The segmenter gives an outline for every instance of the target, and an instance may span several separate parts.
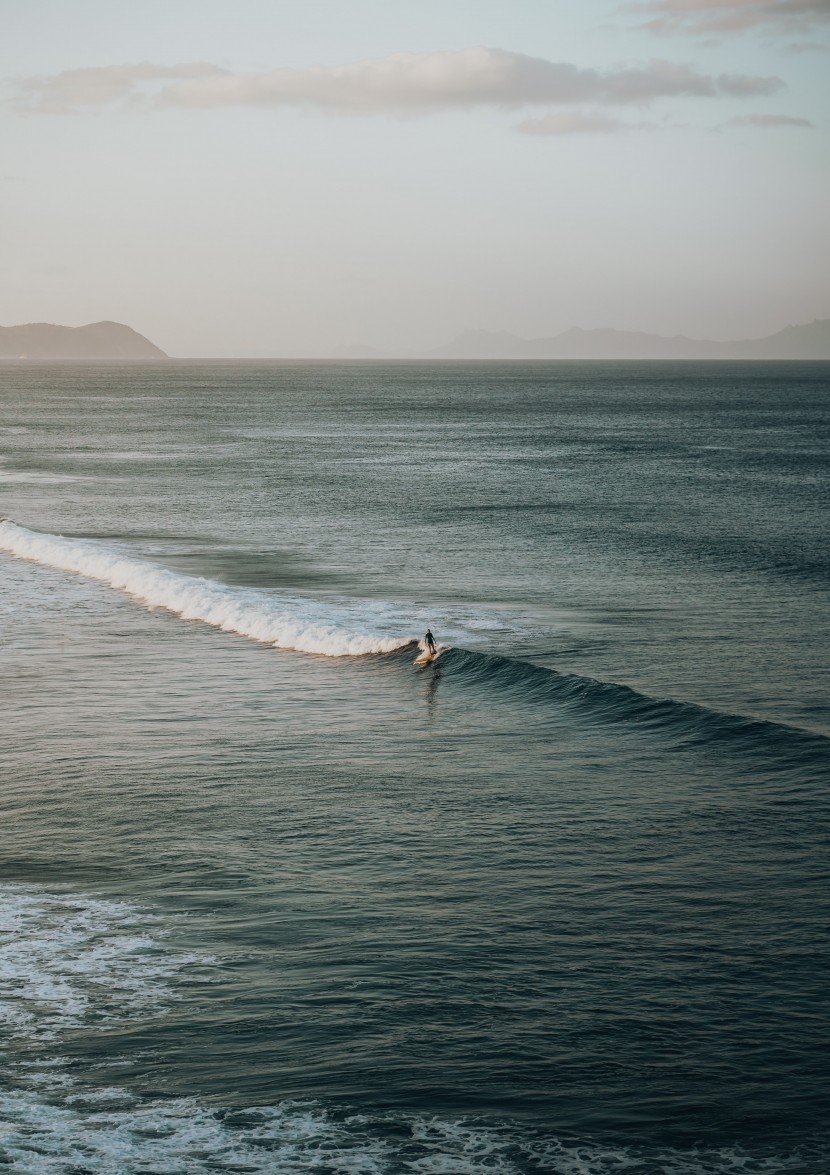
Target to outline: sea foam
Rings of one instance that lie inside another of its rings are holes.
[[[56,569],[77,573],[121,590],[148,607],[163,608],[187,620],[194,620],[280,648],[337,657],[389,652],[411,643],[411,637],[373,632],[360,603],[336,603],[276,596],[260,590],[231,587],[204,578],[182,575],[152,563],[136,559],[98,540],[79,540],[31,531],[7,519],[0,521],[0,551]]]
[[[216,1098],[144,1096],[139,1090],[105,1083],[109,1064],[117,1076],[124,1055],[95,1055],[91,1067],[79,1062],[78,1031],[87,1037],[158,1021],[177,1004],[179,1017],[187,1014],[190,987],[222,979],[223,959],[176,946],[179,920],[121,901],[66,890],[51,892],[35,885],[0,885],[0,1015],[12,1053],[2,1057],[5,1079],[0,1088],[0,1164],[26,1175],[65,1175],[69,1171],[100,1175],[165,1171],[169,1175],[214,1175],[219,1171],[246,1171],[254,1175],[291,1175],[324,1170],[335,1175],[527,1175],[531,1172],[571,1175],[797,1175],[826,1169],[826,1147],[813,1155],[754,1156],[732,1149],[641,1148],[572,1139],[510,1121],[447,1117],[291,1100],[262,1105],[219,1104]],[[72,1058],[61,1055],[67,1037],[75,1041]]]
[[[91,1026],[99,1029],[135,1016],[152,1013],[160,1004],[174,1000],[172,985],[191,967],[203,967],[214,962],[213,956],[171,950],[165,945],[166,929],[157,917],[123,902],[72,894],[49,893],[37,887],[11,884],[0,887],[0,1021],[5,1027],[5,1039],[34,1045],[55,1041],[72,1030]]]

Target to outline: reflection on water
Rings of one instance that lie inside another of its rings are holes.
[[[426,698],[427,711],[430,718],[434,717],[434,712],[437,696],[438,687],[441,680],[441,669],[438,663],[427,667],[428,676],[425,696]]]

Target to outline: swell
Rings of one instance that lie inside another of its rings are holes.
[[[105,543],[33,532],[7,519],[0,520],[0,551],[50,567],[77,573],[123,591],[146,606],[163,608],[179,616],[282,648],[334,657],[394,653],[408,663],[415,640],[410,636],[392,636],[365,628],[365,605],[336,604],[278,597],[258,590],[235,588],[199,577],[186,576],[122,554]],[[671,699],[657,699],[622,685],[573,674],[566,674],[516,659],[454,647],[442,652],[439,669],[475,691],[492,691],[525,704],[543,703],[601,722],[636,726],[670,737],[674,745],[699,747],[723,743],[739,750],[765,752],[791,766],[820,763],[825,768],[830,760],[830,740],[822,734],[764,719],[728,713],[694,703]]]
[[[391,636],[371,630],[355,606],[281,597],[253,589],[235,588],[199,577],[186,576],[131,557],[99,541],[70,539],[31,531],[6,518],[0,522],[0,551],[56,569],[77,573],[122,591],[146,606],[163,608],[185,619],[194,620],[280,648],[337,657],[389,652],[411,643],[410,636]]]
[[[442,669],[476,690],[497,690],[503,696],[510,696],[526,704],[547,704],[609,724],[635,725],[670,737],[675,745],[694,748],[726,743],[734,749],[766,753],[770,759],[779,758],[788,766],[821,764],[826,768],[830,762],[830,739],[819,733],[765,719],[724,712],[695,703],[672,699],[657,699],[625,686],[575,674],[565,674],[515,659],[455,648],[443,653],[440,662]]]

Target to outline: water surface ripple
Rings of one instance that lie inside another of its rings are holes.
[[[827,364],[304,366],[178,364],[147,368],[10,366],[0,370],[0,528],[4,717],[0,736],[0,1162],[27,1175],[218,1172],[485,1175],[753,1175],[828,1171],[828,718],[825,689]],[[417,667],[415,641],[430,624],[444,647],[436,663]]]

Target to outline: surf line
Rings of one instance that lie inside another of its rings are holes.
[[[162,608],[186,620],[193,620],[279,648],[336,657],[390,652],[411,644],[413,638],[382,635],[372,630],[353,627],[355,604],[339,605],[308,600],[273,597],[255,589],[232,588],[204,578],[181,575],[162,567],[127,556],[96,540],[76,540],[29,530],[6,518],[0,520],[0,551],[37,564],[78,574],[120,590],[148,608]]]

